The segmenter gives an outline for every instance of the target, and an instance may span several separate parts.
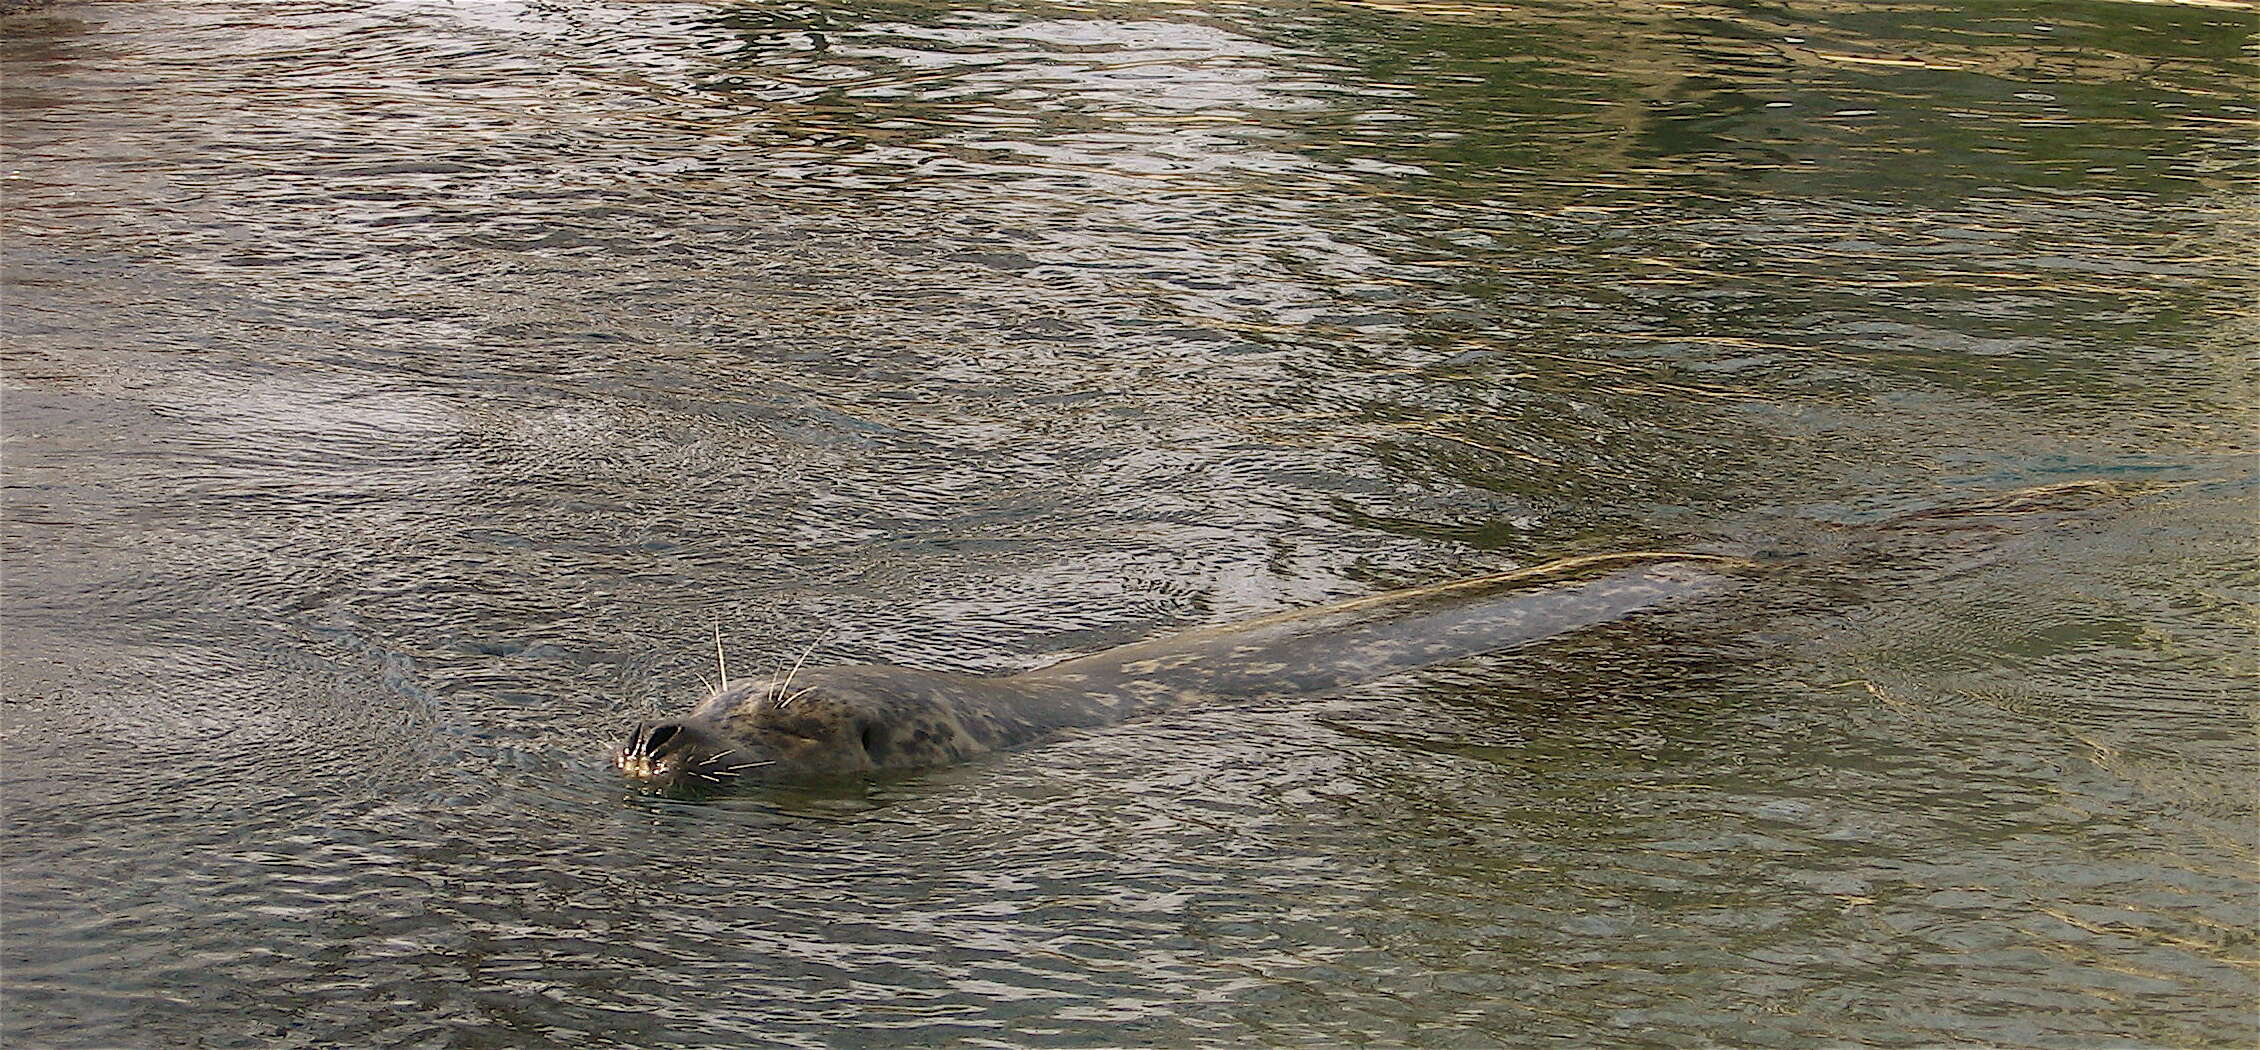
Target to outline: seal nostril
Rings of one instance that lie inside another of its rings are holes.
[[[681,726],[673,724],[662,724],[651,729],[647,736],[644,751],[648,754],[657,754],[662,747],[680,733]]]

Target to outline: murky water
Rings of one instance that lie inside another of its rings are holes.
[[[2228,4],[686,3],[152,3],[64,5],[6,20],[5,1027],[10,1047],[1373,1046],[2250,1046],[2257,1036],[2254,687],[2254,12]],[[1328,698],[1256,700],[1131,723],[909,780],[684,804],[625,794],[600,757],[629,721],[694,699],[718,623],[740,669],[795,656],[999,671],[1235,617],[1567,554],[1652,545],[1746,548],[2029,484],[2144,480],[2149,493],[2006,536],[1982,559],[1904,558],[1753,612],[1633,624]]]

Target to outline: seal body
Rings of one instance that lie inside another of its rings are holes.
[[[1471,655],[1508,649],[1655,608],[1706,598],[1735,586],[1748,562],[1709,555],[1638,552],[1568,560],[1530,569],[1396,592],[1126,646],[1010,676],[982,676],[880,665],[821,667],[718,690],[681,719],[640,725],[614,754],[614,765],[632,782],[657,790],[716,788],[741,782],[811,779],[940,766],[1019,746],[1061,730],[1095,726],[1189,702],[1230,697],[1314,693]]]

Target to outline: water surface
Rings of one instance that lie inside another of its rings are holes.
[[[2254,783],[2254,12],[2237,4],[1605,3],[151,3],[62,4],[4,20],[6,236],[5,1030],[11,1047],[2248,1046],[2258,1037]],[[601,761],[625,724],[695,699],[717,625],[741,674],[797,656],[1002,672],[1193,626],[1551,557],[1633,547],[1765,548],[2023,485],[2097,480],[2148,484],[2147,494],[2003,535],[1979,557],[1909,555],[1737,614],[1637,623],[1326,698],[1267,698],[1141,721],[902,781],[683,804],[626,794]]]

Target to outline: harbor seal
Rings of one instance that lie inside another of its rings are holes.
[[[1018,674],[985,676],[879,665],[816,667],[720,688],[682,718],[639,725],[613,754],[613,764],[632,784],[654,791],[702,791],[751,782],[793,781],[940,766],[1019,746],[1063,730],[1096,726],[1203,699],[1315,693],[1459,658],[1513,648],[1658,608],[1709,599],[1742,584],[1754,562],[1717,555],[1663,552],[1631,552],[1576,558],[1434,586],[1404,590],[1128,645]]]
[[[612,756],[615,767],[640,788],[695,791],[751,782],[808,779],[939,766],[1022,745],[1062,730],[1096,726],[1205,699],[1316,693],[1455,659],[1512,648],[1671,606],[1707,603],[1777,573],[1854,582],[1881,574],[1953,574],[1990,559],[2016,556],[2043,524],[2160,488],[2146,482],[2074,481],[1970,498],[1856,526],[1804,519],[1774,520],[1769,527],[1779,542],[1755,560],[1715,554],[1641,551],[1571,558],[1531,568],[1373,596],[1110,649],[1015,675],[983,676],[887,666],[821,667],[719,689],[681,719],[639,725]]]

